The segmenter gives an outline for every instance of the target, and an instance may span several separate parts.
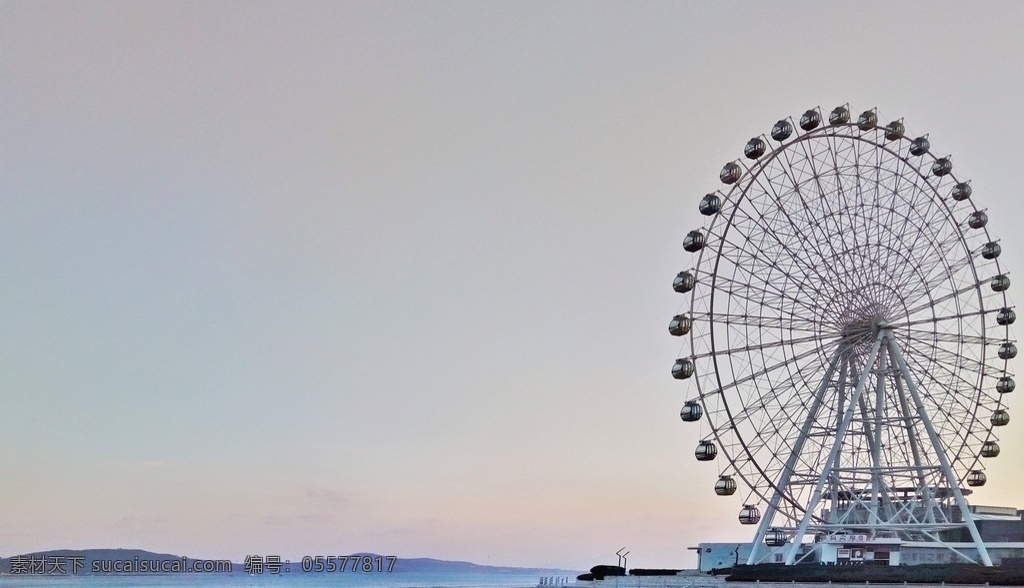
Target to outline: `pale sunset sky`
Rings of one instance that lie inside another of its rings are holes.
[[[717,189],[719,168],[780,118],[849,103],[854,113],[877,106],[882,121],[904,117],[908,136],[928,133],[934,152],[951,155],[1003,244],[1003,267],[1024,284],[1024,214],[1020,159],[1024,152],[1024,2],[513,2],[3,1],[0,8],[0,556],[60,548],[124,547],[238,561],[251,552],[293,558],[364,551],[502,565],[590,568],[626,545],[632,567],[689,567],[697,562],[687,547],[711,540],[747,541],[753,532],[735,519],[746,492],[722,499],[711,490],[720,468],[692,458],[699,430],[679,420],[678,409],[694,390],[668,373],[681,347],[666,326],[681,304],[671,279],[691,263],[681,238],[703,222],[696,209],[701,195]],[[1024,507],[1024,414],[1010,397],[1011,422],[974,502]]]

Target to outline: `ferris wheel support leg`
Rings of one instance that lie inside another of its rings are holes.
[[[872,459],[872,493],[871,518],[874,524],[880,523],[884,518],[878,514],[882,507],[880,493],[882,489],[881,462],[882,424],[885,390],[885,380],[887,368],[887,359],[888,353],[880,352],[878,357],[879,367],[877,375],[876,392],[874,416],[874,429],[871,443]]]
[[[913,434],[913,418],[910,414],[910,406],[906,404],[906,394],[903,390],[903,386],[900,382],[900,378],[896,378],[896,395],[899,399],[900,410],[903,414],[903,421],[907,434],[906,436],[910,443],[910,454],[913,458],[913,466],[918,469],[918,485],[923,491],[927,485],[925,481],[925,475],[922,470],[924,467],[921,462],[921,449],[918,445],[918,435]],[[889,348],[889,358],[892,362],[894,366],[900,366],[893,354],[892,345]]]
[[[793,565],[812,517],[820,502],[826,481],[830,478],[847,430],[855,412],[869,376],[877,359],[884,337],[884,331],[880,331],[868,355],[855,388],[849,400],[849,405],[836,432],[836,436],[827,459],[823,466],[810,501],[807,506],[798,529],[794,536],[786,557],[785,565]]]
[[[801,433],[796,440],[778,481],[775,485],[773,493],[765,513],[761,520],[746,565],[753,565],[758,563],[763,543],[782,498],[784,490],[788,485],[811,428],[817,419],[817,415],[823,402],[825,393],[838,364],[845,366],[845,346],[840,346],[833,354],[829,362],[825,375],[815,393],[813,403],[806,417],[801,429]]]
[[[940,462],[941,468],[959,509],[970,533],[983,565],[991,567],[993,563],[985,545],[981,538],[975,522],[945,453],[940,439],[929,417],[918,390],[912,378],[908,367],[895,341],[891,336],[887,336],[890,353],[896,358],[902,377],[906,384]]]
[[[925,480],[918,439],[914,431],[913,420],[905,393],[899,377],[894,382],[901,411],[903,416],[914,465],[917,470],[918,488],[927,506],[925,517],[925,522],[935,523],[935,520],[930,491]],[[893,366],[898,366],[898,362],[892,352],[890,345],[888,351]]]
[[[838,390],[837,396],[838,396],[836,415],[835,429],[837,432],[841,425],[846,406],[846,392],[848,381],[848,372],[854,373],[851,364],[851,360],[848,356],[842,363],[840,371]],[[838,521],[839,487],[839,479],[834,470],[830,476],[830,516],[831,520],[826,521],[833,524]]]
[[[874,465],[873,457],[874,455],[874,421],[870,416],[868,411],[866,398],[867,394],[866,392],[859,397],[858,403],[864,435],[869,451],[872,457],[872,464]],[[874,525],[876,510],[862,498],[858,499],[863,503],[865,508],[869,513],[872,524]],[[878,470],[873,468],[871,477],[873,483],[875,479],[874,473]]]

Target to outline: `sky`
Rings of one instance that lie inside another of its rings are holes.
[[[1008,2],[548,2],[34,2],[0,0],[0,430],[0,556],[59,548],[125,547],[239,561],[247,554],[326,555],[362,551],[503,565],[590,568],[627,546],[630,567],[693,567],[699,541],[747,541],[752,533],[735,519],[744,496],[715,497],[716,466],[693,460],[699,430],[679,420],[678,410],[691,391],[668,374],[681,346],[666,329],[682,302],[670,282],[692,259],[680,246],[687,231],[700,225],[698,199],[718,187],[719,168],[780,118],[849,103],[854,113],[877,106],[882,121],[904,117],[908,135],[928,134],[934,151],[952,155],[1003,244],[1003,265],[1013,277],[1024,265],[1019,159],[1024,150],[1024,4]],[[1024,507],[1024,473],[1012,464],[1024,454],[1024,426],[1012,421],[974,502]]]

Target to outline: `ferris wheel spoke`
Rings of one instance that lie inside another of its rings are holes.
[[[788,359],[774,364],[747,375],[741,378],[723,385],[716,391],[710,394],[721,394],[756,378],[761,377],[785,367],[789,361],[799,361],[823,352],[816,347]]]
[[[869,151],[873,159],[870,168],[875,178],[870,183],[871,201],[870,208],[878,210],[884,217],[870,227],[873,234],[873,240],[870,233],[865,235],[868,253],[881,254],[881,245],[893,237],[889,232],[893,227],[893,217],[894,209],[892,205],[887,206],[883,205],[883,198],[889,198],[892,190],[884,190],[889,171],[881,160],[883,153],[882,149],[877,148]],[[869,259],[871,267],[883,267],[883,261],[878,257],[871,255]],[[872,242],[880,244],[878,249],[871,246]]]
[[[763,401],[746,406],[734,416],[731,422],[731,426],[735,428],[740,428],[745,427],[749,422],[752,429],[759,433],[763,432],[758,428],[764,426],[764,423],[768,423],[777,424],[774,418],[778,416],[777,412],[784,411],[785,405],[768,400],[768,395],[763,395]],[[760,426],[752,422],[753,419],[760,419],[762,424]],[[751,447],[757,446],[755,441],[751,441]],[[776,412],[770,412],[770,410],[778,408]],[[758,437],[763,443],[764,437]]]
[[[772,348],[779,347],[792,346],[798,344],[818,341],[819,337],[813,335],[804,337],[789,339],[782,339],[765,342],[753,343],[749,345],[727,349],[718,349],[708,352],[696,354],[692,356],[695,359],[702,359],[716,355],[730,355],[743,352],[764,351]]]
[[[798,321],[777,316],[719,313],[712,313],[703,317],[711,323],[732,324],[754,327],[761,329],[783,329],[794,332],[807,332],[814,333],[818,331],[807,321]]]
[[[952,343],[959,343],[984,345],[989,343],[990,339],[984,336],[974,336],[962,333],[956,333],[944,332],[932,330],[916,329],[911,328],[906,330],[912,337],[914,341],[923,340],[929,340],[937,342]]]
[[[985,362],[981,360],[959,355],[955,351],[942,348],[938,348],[933,353],[935,362],[941,363],[959,368],[956,373],[959,374],[966,372],[978,374],[979,378],[987,374],[1002,373],[1002,367]],[[970,379],[961,377],[965,380],[970,381]]]
[[[955,394],[948,395],[950,405],[946,407],[935,403],[934,407],[943,412],[947,422],[956,422],[950,415],[955,411],[963,411],[965,414],[971,412],[971,407],[962,396]],[[964,379],[958,374],[949,369],[944,366],[938,365],[938,369],[952,379],[968,389],[974,388],[975,384]],[[939,379],[935,376],[933,371],[928,371],[926,376],[931,383],[939,386],[944,389],[948,384]],[[910,364],[912,358],[915,365],[923,372],[924,368],[915,356],[906,358]],[[961,437],[963,440],[967,437]]]
[[[759,305],[763,304],[771,308],[782,306],[781,302],[796,302],[800,308],[807,312],[806,316],[812,317],[819,311],[814,307],[780,289],[774,288],[761,290],[762,298],[756,299],[745,293],[749,290],[754,290],[749,283],[718,275],[714,289],[719,292],[724,292],[735,298]],[[772,297],[765,296],[771,290]],[[718,281],[725,282],[719,286]]]
[[[913,316],[918,313],[928,309],[942,302],[954,299],[972,290],[979,289],[983,283],[976,282],[963,286],[940,297],[930,300],[915,307],[908,309],[904,315],[908,317]]]
[[[794,400],[787,403],[766,407],[767,418],[755,428],[755,433],[752,438],[758,440],[751,444],[757,454],[762,447],[772,458],[772,467],[781,471],[783,465],[780,457],[790,455],[800,442],[802,450],[797,459],[809,464],[814,461],[809,458],[815,455],[825,446],[822,442],[825,436],[808,436],[799,441],[802,433],[796,424],[806,420],[815,407],[809,406],[804,402]],[[813,433],[813,421],[808,428]]]
[[[806,216],[811,207],[801,191],[802,182],[798,181],[793,173],[788,173],[793,167],[793,161],[788,152],[782,153],[786,160],[786,164],[783,168],[783,172],[793,187],[793,194],[800,203],[800,208]],[[801,234],[803,251],[808,252],[813,252],[814,256],[820,259],[826,257],[819,242],[810,238],[810,235]],[[772,189],[772,195],[780,210],[785,210],[782,206],[782,196],[776,191]],[[799,223],[790,215],[786,214],[786,220],[794,227],[806,224],[804,221]],[[836,251],[830,240],[824,240],[824,244],[831,249],[834,256]],[[813,157],[806,157],[806,159],[813,168]],[[804,146],[806,156],[807,146],[802,140],[800,144]],[[817,173],[812,173],[812,177],[817,177]],[[831,272],[835,278],[835,272]],[[818,185],[820,194],[820,183]]]
[[[771,394],[760,395],[761,401],[747,405],[740,411],[732,415],[731,426],[735,429],[743,428],[751,419],[760,419],[764,422],[775,424],[776,413],[769,413],[769,407],[778,407],[781,412],[797,414],[801,412],[801,399],[795,394],[789,394],[786,402],[779,402],[778,397],[787,390],[787,386],[792,390],[795,379],[789,379],[773,387]],[[742,389],[737,389],[737,394]]]
[[[923,274],[930,277],[927,281],[928,286],[949,280],[953,277],[960,275],[973,266],[973,258],[967,254],[962,258],[951,263],[937,254],[938,259],[932,261],[929,266],[922,264]],[[928,245],[936,254],[954,248],[960,240],[958,236],[952,235],[945,238],[945,241],[933,240]]]
[[[819,259],[827,257],[821,247],[821,241],[831,248],[834,257],[835,253],[832,241],[827,239],[813,239],[803,232],[799,232],[799,249],[795,251],[788,251],[794,260],[803,259],[799,252],[812,257],[802,262],[801,267],[806,270],[810,269],[823,283],[829,283],[829,278],[839,278],[831,268],[825,265],[826,274],[822,274],[818,265],[810,260],[815,258]],[[777,209],[777,214],[782,214],[787,226],[797,230],[801,226],[806,224],[795,219],[787,209],[783,194],[777,189],[775,184],[770,181],[766,187],[758,178],[759,185],[772,200]],[[793,175],[786,172],[792,165],[792,161],[787,159],[787,166],[783,167],[783,173],[792,188],[787,194],[795,197],[799,201],[800,209],[806,217],[809,207],[800,190],[800,184]]]
[[[786,260],[796,259],[796,253],[793,249],[788,238],[794,237],[781,233],[774,227],[759,225],[765,236],[771,236],[779,250],[776,254],[764,260],[766,265],[763,269],[770,272],[776,270],[785,277],[793,279],[796,271],[804,273],[809,269],[821,282],[825,282],[827,276],[821,273],[818,268],[805,264],[799,267],[795,263],[787,265]],[[722,240],[735,250],[740,251],[752,258],[759,261],[765,253],[766,246],[763,242],[757,246],[753,252],[748,252],[746,247],[722,236]],[[739,270],[748,272],[751,277],[758,278],[762,281],[767,282],[758,272],[748,270],[740,265]],[[749,221],[754,219],[745,211],[738,211],[738,215],[741,212]]]
[[[805,215],[807,210],[806,203],[801,197],[798,184],[792,176],[786,174],[784,168],[778,175],[786,177],[791,187],[785,190],[779,190],[780,186],[770,177],[765,178],[761,173],[753,176],[753,182],[758,188],[761,194],[771,199],[772,205],[756,210],[758,214],[753,215],[744,210],[745,214],[752,222],[776,235],[781,227],[788,227],[794,230],[799,231],[799,227],[807,224],[794,218],[788,209],[786,201],[786,195],[794,195],[801,202],[801,209]],[[820,239],[813,239],[804,232],[796,232],[789,236],[797,239],[796,248],[790,245],[786,248],[794,260],[800,259],[798,252],[805,251],[813,257],[821,258],[826,256],[820,248]],[[776,218],[780,214],[784,222],[771,224],[768,218]],[[804,268],[818,269],[816,265],[805,260],[803,264]],[[776,239],[781,243],[786,242],[777,236]],[[826,245],[831,246],[831,241],[825,240]]]
[[[933,251],[948,251],[958,243],[961,237],[959,232],[947,228],[943,231],[943,225],[935,226],[939,221],[941,210],[929,210],[931,216],[919,216],[915,219],[909,213],[901,216],[905,225],[916,229],[912,239],[908,239],[906,233],[901,233],[890,240],[889,257],[896,253],[917,252],[922,248]],[[958,270],[951,266],[945,255],[919,256],[912,262],[904,256],[902,260],[906,263],[911,263],[918,267],[921,274],[928,275],[937,268],[946,268],[947,275]],[[966,257],[958,262],[963,263],[960,269],[970,264],[972,258]]]
[[[981,309],[973,311],[969,311],[962,314],[953,314],[910,321],[898,322],[889,323],[896,331],[903,327],[910,327],[932,323],[939,323],[947,321],[964,320],[973,317],[978,317],[996,312],[999,309],[992,309],[988,310]]]
[[[880,224],[896,225],[896,229],[885,232],[879,239],[878,264],[882,267],[899,272],[899,268],[905,268],[901,273],[907,274],[901,291],[913,280],[916,273],[926,274],[933,270],[924,264],[929,263],[929,258],[919,256],[914,261],[907,257],[906,252],[913,251],[921,239],[929,238],[934,241],[933,236],[929,237],[930,224],[927,218],[913,218],[916,212],[913,201],[906,203],[908,210],[898,211],[896,198],[898,198],[900,182],[904,179],[901,174],[896,174],[895,186],[891,192],[894,200],[888,209],[889,222]],[[912,240],[908,240],[906,232],[909,227],[914,227],[916,232]],[[932,261],[937,265],[942,262],[942,257]],[[906,296],[913,296],[914,292],[908,292]]]
[[[933,289],[935,285],[932,281],[944,281],[970,263],[969,258],[958,266],[949,266],[943,256],[936,256],[920,261],[910,261],[903,252],[897,254],[897,249],[901,248],[906,251],[913,251],[917,249],[917,242],[908,245],[901,235],[901,240],[891,241],[883,245],[879,245],[885,252],[885,264],[878,264],[879,268],[885,269],[896,278],[883,280],[890,283],[894,282],[894,288],[902,292],[904,298],[915,298],[926,294]],[[916,275],[929,276],[938,270],[943,270],[930,280],[926,281],[915,289],[911,284]],[[942,242],[929,237],[929,246],[943,246]],[[908,225],[917,225],[912,223],[909,214],[902,217]],[[918,239],[923,239],[928,233],[922,230],[917,235]]]
[[[931,206],[931,193],[934,189],[927,177],[922,174],[905,159],[899,157],[898,164],[897,183],[906,182],[910,183],[910,188],[901,191],[898,186],[892,190],[894,205],[890,210],[891,215],[899,215],[903,218],[899,231],[893,234],[893,243],[910,243],[906,250],[913,251],[923,242],[929,242],[934,245],[937,241],[934,237],[934,232],[951,231],[951,236],[959,237],[959,231],[952,230],[948,222],[948,217],[944,208],[939,206]],[[907,214],[898,214],[896,204],[905,204],[899,210],[907,210]],[[942,262],[946,262],[946,256],[940,255],[933,258]],[[908,231],[913,240],[908,242]],[[922,205],[926,210],[921,210]],[[922,230],[925,226],[928,230]]]
[[[907,251],[916,251],[923,247],[936,252],[949,251],[962,239],[962,233],[958,228],[949,226],[944,210],[936,207],[928,210],[926,215],[920,216],[917,223],[908,222],[908,226],[917,226],[926,227],[930,230],[919,230],[914,233],[912,241],[907,241],[905,233],[900,235],[900,242],[907,243]],[[949,261],[946,255],[935,255],[928,257],[923,257],[922,262],[926,262],[930,259],[936,266],[948,265]],[[972,258],[968,256],[963,259],[969,263]],[[909,222],[911,215],[906,215]]]

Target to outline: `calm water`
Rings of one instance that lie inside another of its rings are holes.
[[[508,574],[496,573],[479,574],[431,572],[417,573],[377,573],[371,574],[351,573],[318,574],[294,572],[277,575],[265,574],[256,576],[216,574],[175,574],[120,576],[0,576],[0,586],[25,587],[181,587],[188,586],[211,587],[303,587],[308,588],[334,586],[345,588],[512,588],[533,587],[538,584],[539,576],[534,574],[512,573]]]

